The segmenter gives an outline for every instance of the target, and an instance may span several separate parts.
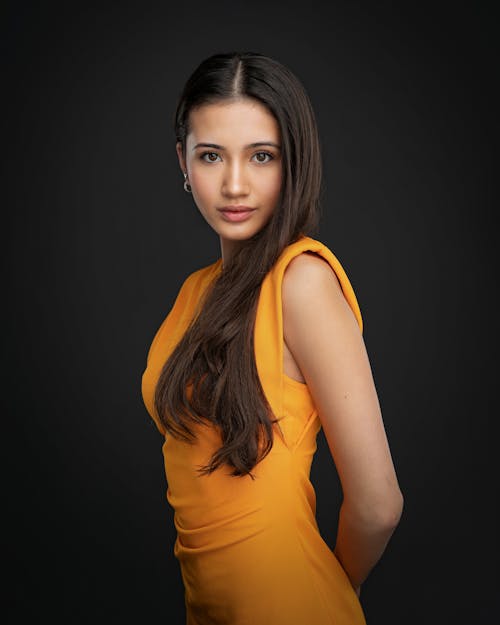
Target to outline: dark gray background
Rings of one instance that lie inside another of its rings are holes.
[[[403,517],[383,557],[363,586],[361,599],[369,625],[490,623],[495,613],[497,517],[493,514],[493,423],[499,410],[493,402],[496,279],[492,192],[494,47],[492,21],[487,4],[397,3],[243,3],[219,1],[167,6],[167,2],[102,5],[83,3],[4,3],[3,13],[3,171],[4,333],[4,557],[8,575],[3,612],[13,624],[44,617],[55,623],[184,623],[183,592],[179,569],[172,552],[175,536],[172,512],[166,501],[160,437],[143,406],[139,387],[149,344],[187,274],[219,258],[219,242],[182,188],[171,122],[177,95],[194,66],[212,53],[236,49],[260,51],[286,63],[305,84],[316,112],[322,140],[325,188],[320,239],[336,254],[349,275],[364,315],[366,341],[405,505]],[[340,492],[333,462],[321,433],[311,476],[318,496],[318,521],[325,540],[334,546]]]

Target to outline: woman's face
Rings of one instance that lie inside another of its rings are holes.
[[[186,153],[183,157],[180,141],[176,146],[182,172],[187,172],[194,201],[207,222],[220,235],[222,247],[229,252],[240,241],[250,238],[264,227],[270,218],[278,201],[282,179],[282,167],[279,126],[273,115],[259,101],[248,99],[204,105],[191,111],[189,119],[190,131],[186,139]],[[236,210],[247,206],[251,212],[241,213],[239,220]],[[222,212],[225,207],[234,207],[234,212]]]

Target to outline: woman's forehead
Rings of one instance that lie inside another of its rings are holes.
[[[190,133],[194,142],[227,143],[250,143],[267,140],[277,142],[279,138],[279,127],[275,118],[264,105],[255,100],[248,99],[205,104],[192,110],[190,114]]]

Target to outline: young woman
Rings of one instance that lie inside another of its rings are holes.
[[[185,85],[175,113],[176,148],[186,190],[220,239],[221,258],[188,275],[151,345],[142,381],[142,399],[162,435],[169,504],[173,507],[177,538],[173,551],[179,561],[184,585],[188,625],[355,625],[366,623],[359,598],[361,585],[382,554],[400,518],[403,500],[393,465],[362,332],[362,318],[354,291],[340,262],[326,245],[310,236],[317,228],[321,179],[321,156],[316,123],[310,101],[299,80],[282,64],[259,53],[239,52],[213,55],[198,66]],[[317,434],[322,426],[342,484],[343,496],[334,551],[322,540],[315,517],[315,491],[309,479]]]

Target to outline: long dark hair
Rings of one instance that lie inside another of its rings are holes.
[[[251,52],[218,53],[203,61],[188,79],[178,101],[174,119],[176,141],[181,141],[184,154],[189,127],[189,113],[194,107],[242,98],[254,99],[265,105],[278,122],[281,136],[282,182],[279,200],[270,220],[257,234],[245,241],[206,291],[188,328],[163,366],[155,391],[155,409],[168,432],[192,444],[197,436],[188,428],[188,422],[216,425],[220,430],[222,445],[212,456],[210,462],[197,470],[202,474],[209,474],[225,463],[233,468],[232,476],[252,475],[251,469],[268,454],[274,444],[272,423],[276,422],[259,380],[255,360],[253,337],[255,318],[261,283],[286,247],[304,235],[315,235],[319,224],[322,164],[320,147],[315,116],[306,91],[295,75],[279,62],[262,54]]]

